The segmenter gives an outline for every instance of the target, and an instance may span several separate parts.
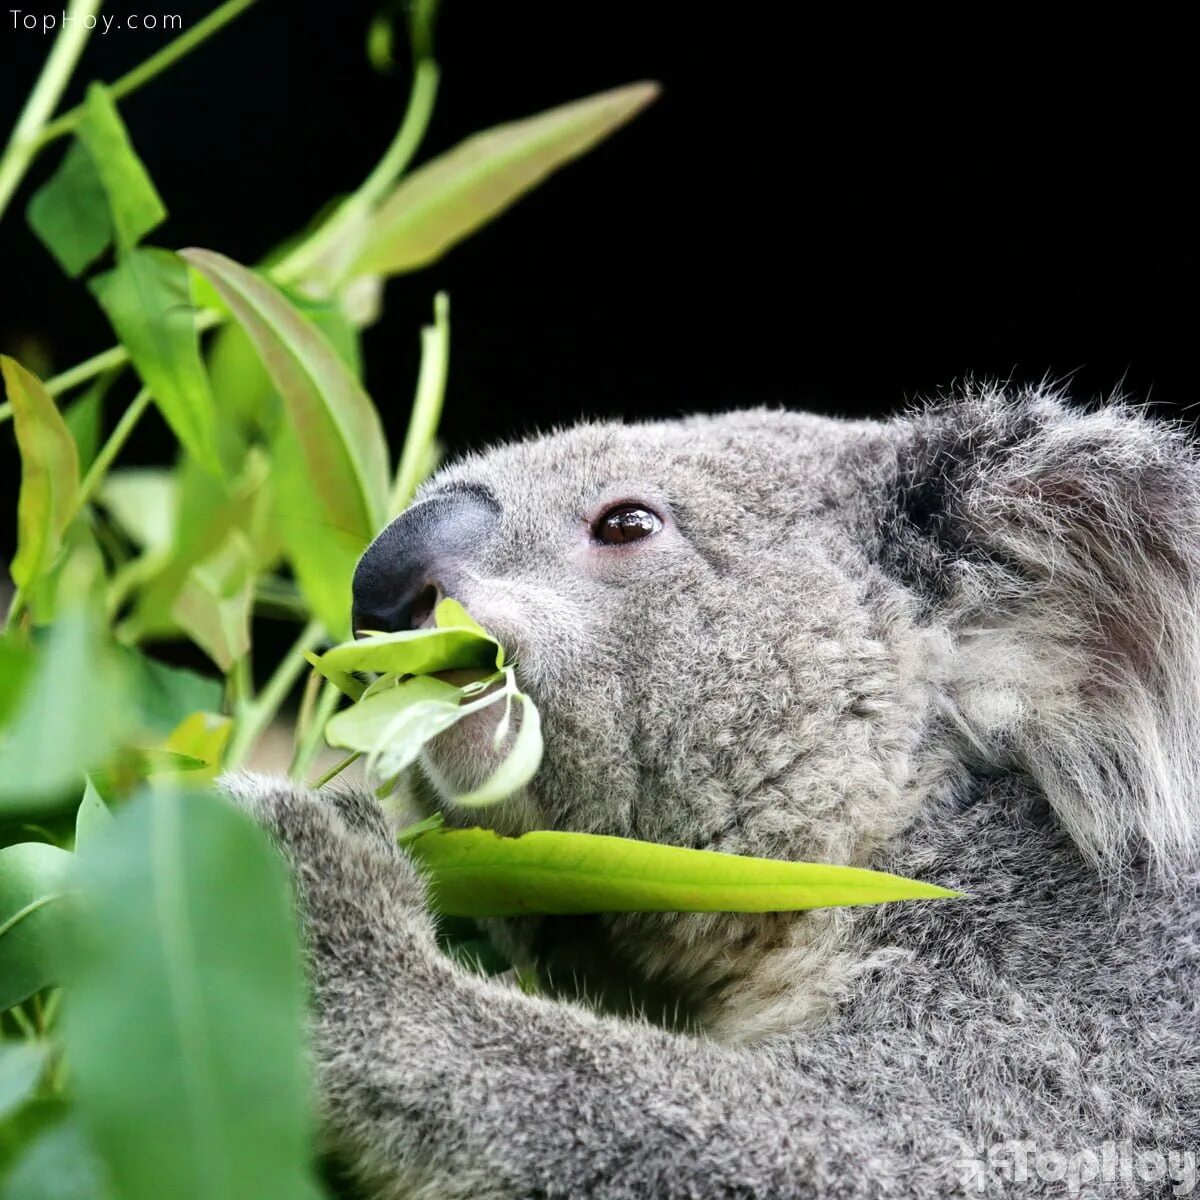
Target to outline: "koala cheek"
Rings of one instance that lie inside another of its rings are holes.
[[[530,581],[488,578],[473,580],[461,599],[473,616],[502,643],[508,662],[516,664],[518,677],[523,687],[529,689],[540,703],[545,699],[544,689],[551,689],[588,665],[595,608],[585,597],[566,594],[564,589]]]

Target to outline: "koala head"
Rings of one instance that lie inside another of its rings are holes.
[[[921,807],[963,786],[972,768],[1016,772],[1040,789],[1086,859],[1118,867],[1140,857],[1163,865],[1192,852],[1197,839],[1200,630],[1200,469],[1181,434],[1117,406],[1080,414],[1049,393],[975,389],[889,422],[847,422],[769,410],[634,425],[588,424],[468,457],[437,474],[364,556],[355,579],[356,626],[399,629],[426,623],[439,596],[452,595],[503,642],[543,716],[545,762],[525,792],[493,810],[445,811],[450,823],[489,823],[510,834],[532,828],[573,829],[767,856],[860,864],[910,824]],[[429,804],[440,804],[438,783],[469,789],[492,769],[492,714],[481,713],[440,737],[428,748],[420,786]]]

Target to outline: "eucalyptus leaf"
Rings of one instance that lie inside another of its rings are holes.
[[[82,895],[62,1026],[79,1110],[123,1200],[161,1200],[167,1182],[172,1200],[308,1200],[319,1195],[309,1164],[309,1085],[303,1048],[304,988],[292,909],[281,865],[258,828],[209,794],[172,791],[140,797],[120,811],[112,835],[80,862],[75,882]]]
[[[57,980],[57,956],[63,932],[62,899],[72,855],[56,847],[42,843],[25,842],[0,849],[0,1011],[11,1008]]]
[[[528,696],[512,687],[509,704],[516,702],[521,708],[520,720],[515,738],[504,759],[488,779],[480,787],[454,796],[454,803],[460,806],[479,807],[494,804],[516,793],[531,781],[541,762],[543,751],[540,714]],[[502,749],[507,728],[507,717],[496,735],[496,750]]]
[[[219,479],[188,458],[176,471],[178,497],[170,551],[160,569],[139,593],[135,611],[129,622],[130,641],[141,637],[174,634],[179,630],[171,613],[194,568],[222,548],[234,530],[241,530],[253,543],[260,564],[270,557],[268,531],[263,528],[264,509],[270,500],[267,459],[253,450],[246,455],[240,474],[234,479]]]
[[[213,712],[195,712],[183,720],[172,732],[163,747],[167,750],[186,755],[203,764],[196,772],[206,778],[216,775],[233,727],[232,718]]]
[[[0,731],[17,708],[27,680],[33,668],[33,658],[29,650],[12,639],[0,637]]]
[[[250,651],[250,619],[253,606],[254,572],[253,553],[246,538],[235,530],[217,552],[193,569],[172,610],[172,616],[192,640],[209,655],[223,673],[228,674],[236,663]]]
[[[513,839],[482,828],[431,830],[409,840],[405,846],[429,874],[432,905],[441,914],[476,917],[635,911],[742,912],[796,911],[823,907],[874,904],[897,900],[955,898],[961,893],[893,875],[852,867],[756,858],[583,833],[538,830]]]
[[[223,694],[222,682],[186,668],[164,663],[131,648],[119,646],[115,648],[127,684],[129,697],[137,720],[148,731],[169,735],[187,718],[198,711],[212,711],[220,708]]]
[[[106,1184],[103,1166],[77,1119],[68,1115],[38,1128],[23,1146],[0,1185],[0,1200],[108,1200],[111,1195]]]
[[[472,627],[439,627],[431,630],[413,630],[376,634],[333,647],[320,656],[319,663],[333,671],[370,671],[395,674],[427,675],[435,671],[458,669],[496,670],[503,664],[503,651],[496,640]]]
[[[86,773],[100,766],[109,756],[126,722],[123,681],[112,652],[86,614],[78,613],[56,621],[39,652],[16,713],[0,735],[0,814],[34,815],[61,807],[71,794],[78,796]]]
[[[461,804],[482,806],[504,800],[529,782],[540,764],[543,749],[539,715],[530,698],[518,690],[513,668],[505,665],[503,648],[454,600],[446,597],[436,607],[434,628],[369,635],[309,658],[315,668],[358,702],[332,717],[325,728],[328,743],[367,755],[366,771],[386,785],[394,785],[401,773],[418,759],[426,743],[478,711],[503,703],[505,709],[495,728],[494,748],[499,755],[509,740],[513,705],[520,705],[519,727],[498,767],[479,787],[447,798]],[[447,671],[465,671],[476,676],[464,684],[430,676]],[[377,671],[381,676],[364,691],[350,671]],[[447,791],[446,781],[437,779],[438,790]]]
[[[56,172],[32,197],[26,210],[27,222],[69,277],[76,278],[109,247],[113,238],[113,225],[103,184],[87,149],[81,141],[73,139]]]
[[[137,467],[111,471],[106,477],[98,494],[99,501],[129,538],[142,550],[165,550],[170,546],[178,501],[178,489],[176,475],[166,468]]]
[[[214,406],[200,352],[188,271],[177,255],[162,249],[138,248],[122,253],[114,269],[93,279],[89,285],[171,429],[186,449],[209,470],[219,474],[222,468],[218,452]]]
[[[416,759],[424,743],[470,714],[502,699],[502,693],[468,705],[460,705],[461,688],[430,677],[419,677],[406,680],[367,697],[335,715],[326,726],[326,738],[330,745],[365,753],[386,755],[386,761],[380,764],[381,773],[390,778]]]
[[[443,291],[435,297],[434,307],[435,317],[433,325],[424,327],[421,334],[422,356],[415,397],[389,503],[389,519],[398,516],[411,502],[419,485],[435,468],[438,456],[436,434],[444,401],[449,361],[450,332],[448,296]]]
[[[100,445],[100,437],[103,421],[105,397],[116,376],[116,371],[98,378],[84,394],[73,401],[63,413],[64,420],[76,445],[81,475],[89,469],[94,461]]]
[[[87,777],[83,796],[76,814],[74,848],[76,853],[88,851],[96,840],[104,835],[112,826],[113,817],[91,778]]]
[[[112,226],[118,243],[122,248],[130,248],[165,219],[166,210],[145,168],[133,147],[112,97],[103,84],[94,83],[88,88],[77,135],[85,146],[107,197]]]
[[[332,667],[323,661],[322,657],[310,651],[306,651],[304,656],[313,668],[315,672],[334,685],[342,694],[355,701],[361,699],[366,689],[362,682],[349,673]]]
[[[10,357],[0,355],[0,367],[13,413],[14,428],[21,459],[21,482],[18,503],[18,549],[10,569],[14,582],[26,589],[47,572],[60,551],[64,531],[76,511],[78,495],[78,458],[75,443],[52,398],[39,379]]]
[[[47,1050],[45,1043],[38,1041],[26,1041],[21,1043],[0,1043],[0,1121],[4,1120],[31,1097],[46,1066]]]
[[[405,177],[374,214],[351,274],[379,273],[393,274],[415,270],[432,262],[504,210],[557,169],[581,155],[635,115],[659,94],[658,84],[646,82],[620,87],[479,133]]]
[[[212,283],[253,342],[284,403],[286,415],[273,448],[280,528],[301,588],[317,616],[339,637],[349,631],[350,583],[357,560],[382,525],[386,516],[388,477],[386,444],[375,407],[325,335],[272,285],[230,259],[207,250],[193,249],[182,252],[183,257]]]

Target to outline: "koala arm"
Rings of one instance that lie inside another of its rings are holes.
[[[871,1091],[842,1077],[856,1054],[844,1045],[837,1063],[823,1061],[816,1045],[790,1042],[782,1050],[736,1051],[534,996],[466,972],[437,950],[418,873],[395,847],[377,807],[364,796],[317,796],[276,780],[241,775],[224,783],[228,794],[268,830],[291,869],[304,925],[314,997],[314,1052],[326,1126],[373,1196],[388,1197],[767,1197],[912,1195],[913,1145],[938,1146],[942,1163],[923,1167],[941,1176],[925,1195],[955,1194],[954,1136],[914,1086],[888,1106],[852,1099]],[[896,1113],[913,1112],[911,1129]]]

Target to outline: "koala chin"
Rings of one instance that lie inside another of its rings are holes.
[[[503,641],[544,718],[545,762],[524,792],[494,809],[461,811],[444,797],[481,780],[494,762],[487,712],[435,740],[411,781],[416,804],[451,823],[587,831],[760,856],[866,865],[962,889],[968,899],[786,914],[634,914],[493,921],[489,933],[544,981],[540,996],[472,975],[437,953],[418,874],[394,845],[386,817],[366,796],[304,793],[266,777],[231,777],[226,789],[267,827],[292,869],[311,949],[315,1056],[329,1137],[373,1197],[913,1197],[1064,1194],[1184,1195],[1196,1181],[1200,1104],[1200,459],[1182,432],[1117,403],[1084,412],[1047,387],[1018,391],[975,386],[886,422],[853,422],[767,409],[638,425],[586,424],[468,457],[438,473],[362,558],[353,585],[358,627],[401,629],[426,624],[439,597],[454,596]]]

